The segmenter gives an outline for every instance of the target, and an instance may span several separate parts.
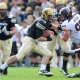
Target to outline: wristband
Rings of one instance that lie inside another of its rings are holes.
[[[47,41],[51,41],[53,39],[49,37],[48,36]]]
[[[62,30],[62,27],[60,26],[56,29],[58,30]]]

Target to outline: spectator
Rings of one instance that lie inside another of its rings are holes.
[[[28,0],[28,2],[27,6],[32,8],[33,11],[36,5],[37,4],[35,0]]]
[[[34,19],[33,15],[28,15],[27,18],[28,26],[30,26],[34,20]]]
[[[33,15],[33,12],[31,7],[27,7],[25,13],[25,18],[26,20],[28,15]]]
[[[18,0],[18,5],[21,9],[21,11],[25,11],[25,10],[27,6],[26,2],[22,0]]]
[[[5,0],[3,1],[7,4],[8,8],[7,10],[10,11],[11,9],[11,7],[9,3],[9,0]]]
[[[41,16],[41,11],[40,6],[35,6],[35,8],[33,12],[33,16],[36,17],[37,16]]]
[[[46,0],[43,0],[43,3],[41,5],[41,9],[48,8],[50,4],[50,2]]]
[[[12,13],[16,19],[17,20],[17,24],[20,24],[21,20],[20,16],[19,16],[21,9],[18,5],[16,0],[13,0],[12,3],[12,7],[10,13]]]

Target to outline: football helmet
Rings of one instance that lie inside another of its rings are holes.
[[[51,19],[53,14],[54,14],[54,11],[50,8],[46,8],[42,10],[42,17],[46,20],[50,20]]]
[[[63,17],[63,20],[70,19],[68,18],[72,17],[72,10],[70,8],[66,7],[62,8],[59,12],[59,14],[62,21],[62,19]]]
[[[56,0],[56,5],[64,4],[65,5],[66,4],[66,0]]]
[[[0,14],[3,18],[7,13],[7,5],[4,3],[0,3]]]

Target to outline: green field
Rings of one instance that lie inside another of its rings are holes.
[[[31,68],[25,67],[9,67],[8,71],[8,75],[6,76],[0,76],[0,80],[80,80],[80,78],[74,78],[70,79],[72,78],[67,78],[60,72],[59,68],[51,68],[51,70],[54,74],[54,76],[50,77],[43,76],[39,76],[38,73],[39,68],[35,68],[29,67]],[[71,73],[76,72],[74,73],[80,72],[80,68],[68,68],[69,73]]]

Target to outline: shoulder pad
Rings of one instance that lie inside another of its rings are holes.
[[[16,19],[15,18],[11,18],[11,22],[14,23],[16,23]]]

